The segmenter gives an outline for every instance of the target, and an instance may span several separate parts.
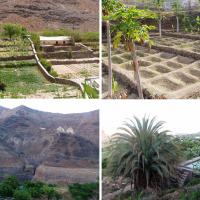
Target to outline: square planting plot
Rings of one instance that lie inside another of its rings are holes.
[[[194,62],[195,60],[191,58],[187,57],[179,56],[177,56],[174,60],[180,63],[185,64],[190,64]]]
[[[187,73],[192,75],[193,76],[198,77],[196,78],[200,79],[200,71],[196,69],[189,68],[188,70],[187,68]]]
[[[175,54],[165,53],[167,52],[162,52],[161,54],[160,52],[160,57],[164,59],[170,59],[176,56]]]
[[[171,72],[171,70],[165,66],[161,65],[157,65],[153,66],[150,68],[160,73],[167,73]]]
[[[141,57],[145,57],[149,55],[141,51],[137,51],[137,56]]]
[[[123,60],[121,57],[114,55],[116,56],[112,56],[112,63],[116,64],[120,64],[124,62],[124,58]]]
[[[150,49],[150,50],[146,48],[142,48],[142,52],[149,54],[156,54],[160,52],[154,49]]]
[[[171,98],[172,96],[176,98],[183,98],[181,97],[187,98],[190,94],[188,93],[189,89],[196,85],[198,82],[200,85],[200,61],[189,57],[180,56],[173,53],[163,51],[159,51],[152,49],[150,51],[146,48],[137,45],[137,53],[139,61],[140,73],[142,81],[146,90],[155,95],[161,96],[165,95],[167,99],[167,97]],[[132,58],[130,52],[126,52],[125,50],[120,49],[120,51],[117,55],[113,56],[116,67],[119,67],[130,72],[134,72],[131,64]],[[171,38],[168,40],[166,36],[163,41],[172,45],[176,43],[176,44],[182,42],[182,44],[186,43],[188,39],[178,40],[175,38]],[[134,78],[131,73],[129,78]],[[178,48],[176,45],[172,48]],[[128,72],[125,76],[129,76]],[[194,42],[197,44],[197,41]]]
[[[131,63],[132,62],[127,62],[119,65],[120,67],[129,71],[133,71],[133,67]]]
[[[170,92],[178,90],[182,88],[184,86],[181,84],[179,84],[173,81],[168,79],[169,78],[162,77],[164,78],[160,78],[152,81],[151,84],[155,86],[160,90],[166,92]]]
[[[173,78],[177,80],[182,82],[183,83],[188,85],[189,84],[193,84],[197,82],[197,80],[195,78],[191,77],[190,76],[185,74],[186,73],[181,72],[178,72],[174,73],[170,76]]]
[[[115,54],[113,55],[118,54],[124,53],[124,50],[118,49],[114,49],[113,51],[112,49],[112,54]]]
[[[119,56],[127,60],[132,60],[132,57],[130,53],[124,53]]]
[[[108,53],[104,51],[102,53],[102,57],[107,57],[108,55]]]
[[[153,64],[154,63],[152,63],[148,61],[143,60],[139,60],[139,66],[143,67],[147,67]]]
[[[153,72],[148,70],[149,69],[141,69],[140,72],[141,77],[145,79],[149,79],[155,77],[157,74]]]
[[[147,61],[148,60],[154,62],[161,62],[163,60],[158,57],[152,56],[153,57],[148,57]]]
[[[179,69],[183,67],[183,65],[179,63],[170,61],[166,62],[166,65],[171,68],[174,69]]]

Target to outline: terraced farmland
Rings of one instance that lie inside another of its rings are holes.
[[[98,62],[99,64],[98,52],[95,51],[84,45],[80,43],[76,43],[75,45],[59,46],[53,46],[54,50],[55,51],[49,51],[49,46],[43,46],[42,48],[44,57],[49,60],[52,64],[53,69],[56,71],[59,77],[69,79],[77,79],[83,82],[85,78],[88,78],[99,77],[99,67]]]
[[[28,42],[18,41],[8,42],[10,41],[0,41],[0,81],[6,85],[5,91],[0,91],[0,97],[3,98],[81,98],[82,94],[78,87],[67,85],[57,84],[47,81],[39,70],[34,58],[31,48]]]
[[[200,45],[200,40],[198,40],[183,38],[163,37],[163,38],[154,37],[155,45],[154,43],[153,49],[150,50],[144,47],[138,46],[137,49],[137,54],[139,57],[140,71],[142,82],[143,90],[146,95],[146,98],[200,98],[200,60],[197,52]],[[118,48],[120,49],[113,50],[112,58],[113,68],[114,74],[117,74],[119,81],[122,85],[130,86],[134,89],[134,74],[131,63],[131,55],[122,48]],[[103,52],[103,61],[106,67],[107,65],[107,56],[106,47],[104,47]],[[194,55],[193,57],[190,55],[187,56],[188,51]],[[159,49],[159,46],[163,46],[162,50]],[[170,53],[172,47],[173,53]],[[170,49],[166,48],[170,46]],[[105,84],[103,88],[106,88]],[[132,88],[131,91],[135,91]]]

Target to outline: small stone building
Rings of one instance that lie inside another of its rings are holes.
[[[40,36],[40,41],[42,46],[49,45],[56,45],[61,46],[70,45],[74,45],[74,41],[72,37],[68,36],[58,36],[50,37]]]

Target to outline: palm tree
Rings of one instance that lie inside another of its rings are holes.
[[[109,167],[114,177],[122,177],[130,180],[131,185],[134,185],[134,190],[147,189],[150,187],[156,189],[162,187],[169,179],[175,175],[175,169],[177,165],[180,161],[180,152],[179,147],[174,141],[172,136],[168,135],[169,131],[163,129],[164,121],[156,121],[155,117],[151,119],[148,117],[143,117],[141,121],[136,117],[125,122],[123,126],[119,128],[119,132],[113,135],[112,140],[112,151],[109,159]]]

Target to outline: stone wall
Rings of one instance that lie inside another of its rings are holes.
[[[94,57],[92,53],[90,51],[86,50],[82,51],[84,50],[80,51],[73,51],[55,52],[42,53],[42,55],[48,59],[69,59],[73,58],[71,59],[86,58],[90,58]]]
[[[53,167],[49,166],[42,165],[37,168],[36,173],[34,177],[34,180],[41,181],[43,181],[55,184],[63,184],[65,185],[71,183],[85,183],[96,182],[96,181],[98,178],[99,174],[98,171],[100,171],[96,168],[72,168]]]

